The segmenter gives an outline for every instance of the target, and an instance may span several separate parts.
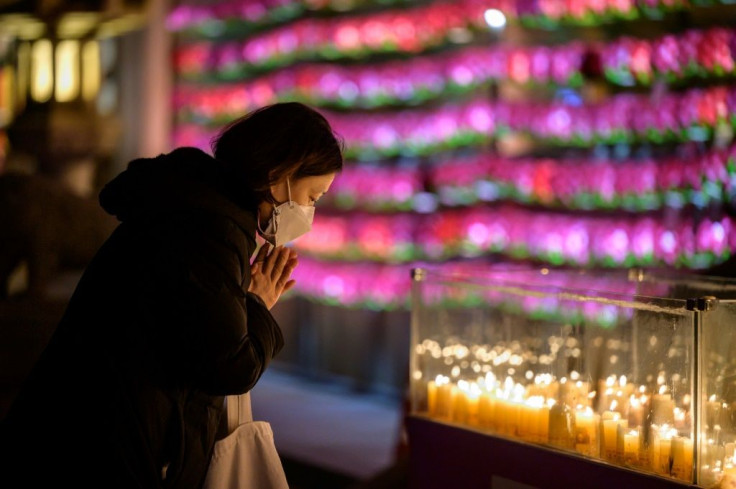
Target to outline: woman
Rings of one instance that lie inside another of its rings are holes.
[[[223,411],[223,396],[250,391],[282,346],[282,335],[269,310],[294,283],[290,276],[298,262],[295,252],[282,246],[310,229],[314,205],[328,189],[343,163],[341,144],[322,115],[299,103],[283,103],[262,108],[228,125],[212,143],[214,158],[195,148],[181,148],[156,158],[135,160],[99,193],[102,207],[122,222],[95,256],[79,282],[59,326],[6,416],[2,436],[1,477],[11,476],[11,487],[111,487],[142,488],[169,487],[198,488],[203,482]],[[256,248],[256,231],[267,241],[250,263]]]

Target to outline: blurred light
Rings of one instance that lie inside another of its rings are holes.
[[[79,42],[75,40],[65,40],[58,43],[56,48],[55,71],[55,97],[58,102],[67,102],[76,99],[79,94],[80,84],[80,68],[79,61],[80,53]]]
[[[94,41],[90,41],[84,44],[82,51],[82,95],[84,100],[91,101],[96,98],[100,88],[101,80],[101,72],[100,49],[98,42]]]
[[[43,36],[46,30],[44,22],[30,15],[19,13],[17,14],[5,14],[0,17],[0,32],[22,40],[34,40]]]
[[[38,102],[45,102],[49,100],[53,93],[53,77],[52,66],[53,46],[50,40],[46,39],[42,39],[34,43],[31,49],[31,97]]]
[[[557,96],[560,98],[565,105],[574,106],[583,106],[583,101],[582,97],[576,90],[568,88],[561,88],[558,92]]]
[[[484,13],[484,19],[489,27],[493,29],[501,29],[505,27],[506,23],[506,17],[500,10],[491,8],[493,9],[487,9]]]
[[[15,90],[16,78],[15,71],[13,66],[7,66],[0,70],[0,127],[3,127],[7,126],[12,118],[15,111],[15,99],[14,94]],[[2,149],[0,144],[0,158],[1,160]]]
[[[341,297],[344,292],[345,287],[342,278],[336,275],[329,275],[323,280],[322,285],[322,289],[325,294],[329,296],[336,297]]]
[[[481,246],[485,244],[488,240],[490,235],[488,228],[484,224],[480,222],[475,222],[468,228],[468,238],[471,243],[477,246]]]
[[[437,196],[429,192],[420,192],[415,195],[413,205],[414,210],[419,213],[432,213],[437,209],[438,205]]]
[[[17,51],[17,69],[16,98],[18,106],[17,108],[20,112],[24,107],[28,95],[28,90],[30,81],[31,47],[29,42],[23,42],[19,44]]]
[[[57,34],[61,39],[80,38],[85,36],[95,28],[98,21],[99,14],[95,12],[72,12],[63,16],[60,21],[57,30]]]
[[[146,18],[146,14],[142,13],[131,13],[100,23],[97,29],[97,38],[104,38],[115,37],[125,33],[141,29],[145,24]]]

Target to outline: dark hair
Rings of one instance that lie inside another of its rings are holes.
[[[210,142],[214,157],[229,167],[235,177],[247,183],[253,193],[252,197],[257,201],[273,201],[269,187],[287,174],[295,179],[308,176],[319,176],[341,171],[343,164],[343,142],[332,130],[326,118],[314,109],[297,102],[285,102],[261,107],[226,125]]]

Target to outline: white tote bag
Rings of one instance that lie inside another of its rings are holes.
[[[226,409],[228,429],[228,436],[216,442],[204,484],[204,489],[289,489],[282,464],[276,450],[270,423],[262,421],[253,421],[250,400],[250,393],[236,396],[226,396]]]

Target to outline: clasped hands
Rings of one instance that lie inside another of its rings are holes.
[[[290,278],[298,263],[296,251],[282,246],[275,247],[265,242],[259,250],[251,265],[251,279],[248,291],[260,297],[270,311],[283,293],[292,288],[296,281]]]

